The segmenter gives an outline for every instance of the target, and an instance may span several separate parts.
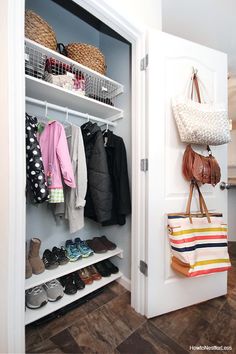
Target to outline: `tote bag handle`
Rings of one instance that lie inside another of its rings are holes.
[[[199,201],[201,213],[202,214],[206,213],[205,214],[207,218],[209,224],[210,223],[211,223],[209,212],[202,194],[198,185],[195,181],[192,181],[190,184],[190,191],[186,209],[186,215],[190,216],[189,217],[190,222],[192,225],[192,215],[190,209],[191,209],[191,205],[193,194],[195,185],[199,195]]]

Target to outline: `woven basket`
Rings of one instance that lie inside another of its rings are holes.
[[[67,54],[68,57],[77,62],[93,70],[98,72],[103,75],[104,75],[106,71],[105,58],[104,56],[99,49],[91,45],[86,44],[82,43],[71,43],[66,46]]]
[[[38,15],[32,11],[31,10],[27,10],[25,14],[25,36],[30,39],[44,46],[53,50],[56,50],[57,44],[56,36],[55,33],[49,24]]]

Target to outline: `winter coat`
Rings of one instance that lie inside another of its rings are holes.
[[[70,234],[78,231],[84,227],[84,207],[86,202],[85,199],[87,188],[87,170],[83,139],[80,127],[72,125],[65,130],[68,134],[68,138],[67,138],[73,170],[76,182],[76,189],[66,188],[65,191],[65,216],[69,222]]]
[[[104,135],[105,144],[105,148],[107,156],[108,167],[111,178],[112,188],[113,201],[112,206],[112,212],[111,219],[107,221],[102,223],[103,226],[119,224],[117,225],[124,225],[126,222],[126,215],[130,214],[131,210],[131,204],[129,184],[127,164],[127,159],[125,146],[122,138],[114,134],[109,129]]]
[[[84,143],[86,158],[88,178],[88,184],[86,197],[85,216],[101,223],[111,219],[112,199],[111,182],[107,162],[106,154],[104,146],[102,132],[96,123],[89,122],[82,125],[81,127]]]
[[[50,121],[45,127],[43,131],[39,136],[39,141],[41,149],[44,167],[46,176],[47,176],[48,186],[49,189],[63,189],[62,178],[63,178],[65,184],[72,188],[76,187],[73,171],[66,138],[64,127],[59,122],[55,121]]]
[[[27,185],[30,186],[30,191],[31,189],[33,199],[35,203],[41,203],[48,200],[49,196],[48,191],[41,154],[39,143],[37,139],[37,118],[26,114],[26,122],[25,126],[26,132],[26,164],[27,172],[26,170],[27,180]]]

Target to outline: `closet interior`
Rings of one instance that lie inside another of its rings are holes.
[[[96,123],[103,134],[105,147],[107,134],[110,130],[117,136],[122,138],[126,149],[130,194],[132,189],[131,174],[131,44],[73,1],[51,0],[46,1],[34,0],[25,0],[25,10],[31,10],[40,16],[52,27],[56,34],[57,42],[66,45],[70,43],[86,43],[98,48],[104,54],[107,72],[103,75],[82,65],[63,55],[25,37],[26,113],[30,116],[36,117],[44,129],[53,120],[62,124],[66,132],[71,124],[78,127]],[[57,301],[48,301],[46,305],[34,309],[26,307],[25,324],[31,323],[93,292],[111,282],[123,278],[127,283],[131,276],[131,213],[127,213],[125,224],[121,225],[116,224],[105,226],[87,217],[84,218],[84,226],[71,234],[67,219],[54,216],[50,202],[38,203],[33,203],[27,198],[26,205],[26,241],[28,249],[32,238],[41,239],[40,252],[41,259],[46,249],[52,250],[54,246],[58,247],[65,246],[66,241],[78,238],[85,241],[105,235],[111,242],[117,245],[115,249],[102,253],[95,253],[87,258],[83,258],[60,265],[53,269],[47,269],[39,274],[34,274],[25,281],[25,291],[94,264],[109,258],[114,265],[119,268],[119,272],[95,281],[72,295],[63,294],[62,298]],[[64,86],[58,86],[57,79],[61,74],[67,74],[67,78]],[[72,77],[78,79],[78,91],[70,87]],[[44,74],[48,65],[50,69]]]

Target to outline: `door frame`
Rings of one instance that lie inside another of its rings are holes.
[[[2,104],[4,112],[4,119],[2,125],[2,130],[7,138],[2,140],[1,147],[8,159],[1,155],[0,161],[5,163],[4,168],[8,176],[5,184],[6,190],[2,203],[5,207],[5,217],[2,224],[3,236],[0,244],[6,253],[1,261],[2,266],[1,273],[5,290],[1,292],[2,316],[0,336],[1,351],[8,353],[23,353],[25,348],[24,337],[24,327],[25,313],[24,309],[25,295],[24,279],[25,275],[25,150],[25,134],[24,130],[25,104],[24,51],[24,16],[25,0],[5,0],[0,15],[1,28],[5,36],[2,46],[3,52],[8,54],[3,59],[5,74],[1,82],[6,89]],[[132,44],[132,105],[132,205],[131,244],[131,305],[138,312],[144,315],[145,293],[145,276],[139,272],[139,259],[145,260],[145,174],[140,169],[140,160],[145,157],[145,72],[140,72],[140,60],[145,54],[145,29],[130,23],[111,7],[101,0],[72,0],[83,7],[125,38]],[[2,181],[4,176],[0,176]]]

